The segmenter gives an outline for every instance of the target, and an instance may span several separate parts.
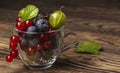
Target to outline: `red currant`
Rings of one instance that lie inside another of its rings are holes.
[[[16,24],[16,28],[19,30],[23,30],[22,31],[26,29],[25,26],[25,24],[21,22],[17,22]]]
[[[27,20],[25,23],[26,28],[30,27],[31,25],[32,27],[32,23],[33,24],[31,20]]]
[[[17,34],[22,37],[26,37],[26,33],[20,32]]]
[[[14,58],[16,58],[18,55],[18,51],[17,50],[13,50],[10,52],[10,56]]]
[[[16,22],[21,22],[21,17],[18,17],[16,20]]]
[[[42,34],[41,33],[40,38],[42,41],[47,41],[48,39],[47,35],[46,34]]]
[[[10,45],[9,45],[12,50],[16,49],[17,45],[16,43],[10,42]]]
[[[6,57],[6,61],[8,62],[12,62],[13,61],[13,57],[9,55],[7,56]]]
[[[20,45],[21,50],[25,50],[25,47],[24,47]]]
[[[46,41],[45,43],[44,41],[44,46],[45,48],[49,48],[51,45],[51,41]]]
[[[28,52],[28,46],[21,46],[20,44],[20,49],[25,52]]]
[[[39,44],[37,46],[37,50],[40,51],[44,50],[43,49],[43,45]]]
[[[28,48],[28,54],[33,55],[35,54],[35,50],[32,48]]]
[[[17,44],[19,41],[19,37],[15,35],[12,36],[10,41]]]

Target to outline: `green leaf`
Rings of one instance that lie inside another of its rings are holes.
[[[74,51],[77,53],[88,53],[95,54],[99,54],[100,48],[101,50],[101,45],[100,44],[96,42],[91,40],[86,40],[88,41],[85,41],[81,43],[80,42],[78,46]]]
[[[39,10],[36,6],[32,5],[27,5],[26,7],[20,10],[18,16],[21,17],[21,21],[23,22],[29,19],[31,19],[37,16],[37,15],[39,11]]]

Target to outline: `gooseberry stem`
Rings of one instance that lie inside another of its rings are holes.
[[[60,11],[63,11],[64,7],[65,6],[61,6],[60,9]]]

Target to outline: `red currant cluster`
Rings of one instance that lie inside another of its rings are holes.
[[[11,51],[9,56],[8,54],[7,58],[6,56],[6,61],[9,62],[14,61],[12,60],[18,56],[18,51],[16,49],[17,45],[19,41],[19,36],[15,35],[13,35],[10,40],[10,44],[9,45]],[[32,21],[30,20],[24,21],[26,22],[21,22],[21,18],[19,16],[16,20],[17,24],[16,22],[16,27],[17,29],[23,31],[21,30],[25,30],[25,28],[27,28],[32,25]]]
[[[33,24],[31,20],[28,20],[24,22],[21,22],[21,18],[19,16],[16,21],[17,23],[16,22],[16,27],[17,29],[22,31],[31,26],[33,25],[31,24]]]
[[[19,37],[17,35],[13,35],[10,40],[10,45],[9,46],[11,51],[9,56],[8,54],[7,58],[6,56],[6,61],[9,62],[14,61],[12,60],[18,56],[18,51],[16,49],[17,45],[19,41]],[[23,31],[21,30],[25,30],[25,28],[27,28],[32,25],[32,21],[30,20],[24,21],[26,22],[21,22],[21,18],[19,16],[16,20],[17,24],[16,22],[16,27],[17,29]]]
[[[14,59],[12,58],[16,58],[18,55],[18,51],[16,49],[17,45],[19,41],[19,37],[15,35],[13,35],[10,40],[10,46],[9,44],[10,50],[11,50],[10,55],[7,56],[6,59],[7,62],[10,62]]]

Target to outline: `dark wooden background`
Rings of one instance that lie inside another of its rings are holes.
[[[50,0],[2,0],[0,3],[0,73],[120,73],[120,0]],[[47,12],[55,10],[59,10],[60,6],[63,5],[65,6],[64,12],[67,14],[67,22],[65,27],[65,31],[68,32],[73,32],[77,34],[79,43],[80,42],[82,42],[88,39],[94,40],[100,43],[102,46],[103,52],[102,50],[100,54],[96,55],[82,53],[78,54],[73,52],[74,48],[72,48],[61,54],[60,56],[52,67],[46,70],[42,70],[38,71],[30,70],[25,67],[19,58],[15,59],[12,63],[9,63],[5,62],[5,58],[9,52],[9,40],[10,34],[12,30],[12,25],[15,24],[15,20],[17,17],[18,11],[22,8],[26,6],[28,4],[34,4],[39,7],[40,11],[43,12],[47,13]]]

